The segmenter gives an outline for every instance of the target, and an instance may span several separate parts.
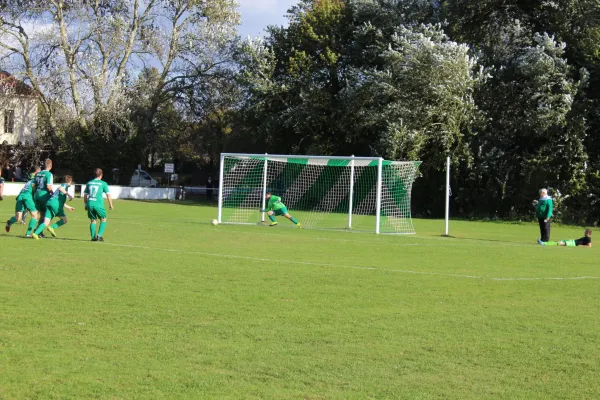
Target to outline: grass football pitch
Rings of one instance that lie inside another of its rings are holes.
[[[116,209],[110,213],[104,243],[92,243],[82,202],[75,200],[69,223],[57,231],[61,239],[25,240],[22,224],[0,238],[0,399],[516,399],[600,399],[600,258],[598,248],[544,248],[535,244],[539,231],[535,224],[451,222],[451,238],[442,238],[443,221],[415,220],[416,236],[393,236],[293,229],[288,221],[280,220],[280,227],[209,225],[217,209],[201,205],[116,201]],[[553,239],[581,237],[583,228],[553,226]],[[14,209],[14,197],[0,202],[0,212],[6,221]]]

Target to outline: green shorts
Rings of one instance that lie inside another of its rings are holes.
[[[43,215],[44,213],[46,208],[46,204],[50,198],[51,196],[50,194],[46,194],[42,196],[37,196],[37,195],[34,197],[35,201],[35,205],[38,211],[39,210]]]
[[[53,201],[51,202],[46,203],[45,213],[44,217],[49,219],[51,220],[56,216],[58,215],[61,207],[60,206],[58,202]]]
[[[64,206],[60,206],[58,211],[56,215],[56,217],[62,218],[66,217],[65,210],[64,211]]]
[[[277,210],[273,210],[273,211],[276,216],[281,216],[289,213],[287,208],[285,207],[283,207]]]
[[[563,240],[563,242],[565,242],[566,247],[576,247],[576,245],[575,240]]]
[[[15,212],[24,212],[28,211],[33,212],[37,212],[36,204],[35,203],[31,195],[23,196],[19,196],[17,197],[16,202]]]
[[[106,212],[105,208],[101,207],[103,208],[98,207],[88,206],[88,218],[91,220],[106,219]]]

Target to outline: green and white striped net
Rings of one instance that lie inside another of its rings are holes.
[[[289,212],[298,219],[304,228],[368,231],[376,231],[376,206],[379,159],[354,159],[290,158],[283,156],[265,156],[229,155],[224,157],[223,172],[222,223],[243,224],[255,224],[269,219],[260,212],[263,204],[263,194],[265,190],[281,197]],[[420,162],[396,162],[384,160],[382,166],[382,186],[380,232],[409,234],[415,233],[411,218],[411,190]],[[291,224],[282,217],[277,217],[281,225]],[[350,220],[350,208],[351,186],[352,190],[352,216]],[[266,189],[264,186],[266,169]],[[354,184],[350,184],[352,176]]]

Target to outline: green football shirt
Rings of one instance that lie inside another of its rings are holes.
[[[104,208],[104,202],[103,195],[104,193],[109,194],[109,189],[107,183],[99,179],[94,179],[88,182],[84,193],[88,195],[88,207]]]
[[[66,201],[67,197],[67,195],[62,193],[59,189],[55,190],[49,201],[57,201],[59,205],[59,207],[63,207]],[[68,191],[68,183],[64,183],[59,186],[61,187],[66,191]]]
[[[269,211],[276,211],[286,207],[285,206],[281,201],[281,198],[277,196],[271,195],[271,196],[268,201],[268,203],[266,209]]]
[[[25,184],[21,191],[20,190],[19,196],[24,195],[33,195],[33,188],[36,180],[32,179],[25,183]]]
[[[53,176],[51,172],[45,170],[41,171],[35,175],[36,192],[36,196],[40,197],[49,194],[49,192],[47,189],[47,185],[53,185]]]

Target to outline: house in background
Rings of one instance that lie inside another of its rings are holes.
[[[29,86],[8,73],[4,71],[0,71],[0,144],[15,145],[19,143],[26,144],[34,144],[36,137],[38,110],[38,100],[33,89]]]

